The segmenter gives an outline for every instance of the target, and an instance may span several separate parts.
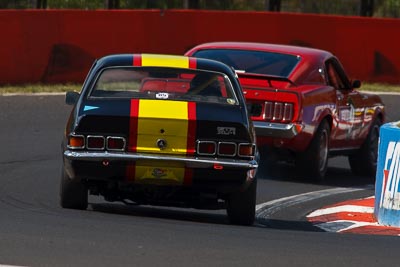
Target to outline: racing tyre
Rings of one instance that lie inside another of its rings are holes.
[[[61,207],[70,209],[74,209],[85,210],[88,205],[88,191],[87,187],[78,180],[69,179],[69,178],[63,169],[61,177],[60,190],[60,201]]]
[[[372,125],[367,137],[363,144],[357,153],[348,156],[350,166],[353,174],[361,176],[371,177],[371,178],[375,177],[376,173],[378,154],[379,130],[382,123],[378,117]]]
[[[243,191],[235,192],[230,195],[227,200],[227,211],[228,217],[231,223],[238,225],[253,225],[255,218],[256,194],[257,181],[255,178],[248,187]]]
[[[314,181],[319,182],[323,181],[327,170],[328,162],[329,147],[330,127],[327,121],[323,120],[319,126],[316,132],[314,137],[306,151],[297,155],[296,162],[296,169],[305,177],[309,178]]]

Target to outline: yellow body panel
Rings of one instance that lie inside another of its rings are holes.
[[[138,119],[137,142],[137,152],[157,153],[168,154],[186,154],[187,152],[188,115],[188,109],[187,102],[172,101],[164,100],[140,100]],[[160,149],[157,145],[157,140],[162,139],[166,141],[167,145],[164,149]]]
[[[163,100],[140,100],[138,115],[137,142],[136,152],[141,153],[171,154],[180,155],[184,155],[187,153],[188,117],[188,103],[186,102]],[[137,161],[135,169],[135,182],[162,185],[166,184],[171,185],[182,185],[184,181],[185,171],[184,165],[180,163],[168,162],[157,162]],[[157,141],[161,139],[166,140],[166,147],[162,149],[157,146]]]

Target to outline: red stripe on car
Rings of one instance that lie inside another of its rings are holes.
[[[140,55],[134,55],[133,58],[133,66],[142,66],[142,56]]]
[[[134,182],[135,180],[135,173],[136,165],[133,161],[133,163],[128,163],[127,167],[126,168],[126,180],[130,182]]]
[[[195,151],[196,131],[196,103],[194,102],[188,102],[188,123],[187,142],[187,150],[186,154],[189,155],[194,155]]]
[[[197,60],[194,58],[189,58],[189,68],[192,69],[196,69],[197,67]]]
[[[129,132],[128,145],[128,151],[132,152],[136,152],[137,146],[137,135],[138,123],[139,103],[139,99],[133,99],[131,100],[130,111]]]
[[[193,169],[185,168],[184,178],[183,182],[183,186],[188,186],[192,185]]]

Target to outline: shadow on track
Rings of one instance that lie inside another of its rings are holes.
[[[328,169],[324,180],[320,182],[316,182],[311,180],[306,177],[300,177],[296,171],[294,164],[289,163],[281,161],[276,162],[273,164],[265,164],[261,163],[259,167],[258,174],[259,179],[265,179],[279,181],[286,181],[305,184],[315,184],[323,186],[344,187],[358,187],[363,186],[370,185],[375,183],[375,178],[371,177],[357,176],[352,173],[349,167],[344,164],[345,159],[341,158],[333,158],[329,160],[334,162],[328,166]]]
[[[226,214],[220,213],[212,213],[212,210],[195,210],[191,209],[170,207],[148,206],[141,206],[129,205],[113,203],[104,203],[99,204],[91,204],[92,210],[96,212],[132,216],[153,218],[184,221],[201,223],[216,224],[229,224],[228,218]]]

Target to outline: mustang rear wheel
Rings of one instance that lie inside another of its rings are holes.
[[[300,171],[302,175],[311,178],[312,180],[320,182],[324,179],[327,170],[328,162],[329,146],[330,128],[328,122],[324,119],[319,126],[316,132],[314,137],[306,151],[297,155],[296,162],[296,168]]]
[[[382,123],[378,117],[371,126],[371,128],[365,141],[362,146],[357,153],[349,156],[349,163],[353,174],[363,176],[371,177],[375,177],[376,173],[378,154],[379,132],[380,127]]]
[[[232,194],[228,197],[227,201],[227,212],[229,219],[232,224],[243,225],[253,225],[255,218],[256,194],[257,181],[255,178],[251,183],[244,191],[240,191]]]
[[[76,209],[83,210],[87,208],[88,204],[88,191],[87,187],[78,180],[73,180],[68,177],[63,169],[61,176],[60,191],[60,203],[63,208]]]

